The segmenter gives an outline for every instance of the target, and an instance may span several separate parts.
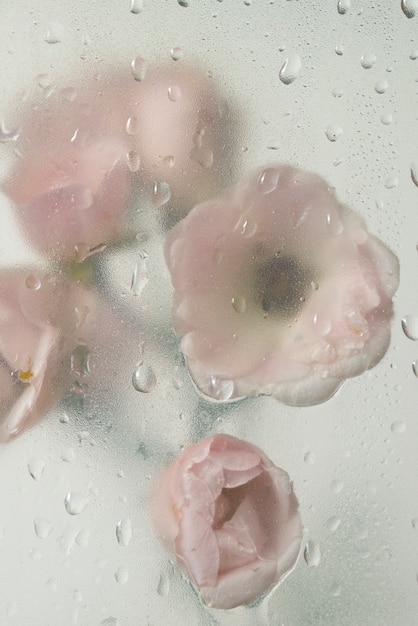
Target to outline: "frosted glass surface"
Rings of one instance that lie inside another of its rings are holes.
[[[88,75],[105,84],[109,73],[125,70],[138,55],[151,64],[197,63],[215,80],[234,117],[234,140],[220,170],[220,185],[234,183],[247,171],[273,162],[288,162],[321,175],[335,188],[338,198],[363,216],[370,230],[387,244],[400,259],[401,283],[396,295],[391,346],[380,364],[363,375],[346,381],[331,401],[309,408],[288,407],[266,396],[224,404],[212,403],[197,392],[189,377],[171,321],[172,286],[162,253],[166,224],[147,193],[139,188],[134,199],[126,243],[99,251],[94,257],[95,287],[101,310],[101,339],[90,353],[90,371],[79,386],[75,374],[73,388],[42,422],[0,450],[0,559],[2,566],[0,623],[9,626],[162,626],[169,623],[186,625],[361,626],[415,626],[418,612],[417,378],[412,367],[418,356],[417,344],[403,333],[401,319],[418,313],[416,281],[418,228],[418,7],[413,0],[374,0],[244,0],[103,0],[99,1],[3,0],[0,37],[2,142],[0,146],[1,178],[6,178],[20,144],[4,134],[18,128],[29,101],[52,97],[55,90],[74,88]],[[147,502],[155,477],[186,445],[214,433],[227,433],[259,445],[275,464],[289,472],[299,500],[305,539],[296,569],[278,588],[256,605],[224,611],[206,608],[190,583],[153,536]],[[10,200],[1,194],[0,258],[4,267],[47,266],[21,236]],[[134,387],[133,376],[140,362],[156,374],[145,394]]]

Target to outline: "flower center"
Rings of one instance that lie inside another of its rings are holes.
[[[257,267],[255,275],[255,294],[256,300],[266,314],[272,314],[287,318],[291,318],[298,314],[303,305],[307,294],[311,289],[311,285],[314,279],[314,273],[296,261],[293,257],[278,255],[264,262]]]

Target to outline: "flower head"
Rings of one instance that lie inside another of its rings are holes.
[[[301,547],[302,529],[297,502],[287,473],[275,466],[260,449],[251,444],[227,435],[216,435],[189,446],[164,473],[157,485],[152,505],[154,519],[157,530],[193,582],[198,587],[205,602],[213,607],[226,609],[252,602],[272,589],[295,565]]]
[[[174,326],[182,337],[181,346],[192,377],[202,392],[211,397],[223,400],[261,393],[270,394],[291,405],[308,405],[326,401],[346,378],[358,375],[376,364],[386,352],[389,343],[393,296],[399,281],[398,261],[392,252],[368,231],[362,219],[340,203],[324,180],[317,176],[289,166],[271,166],[252,173],[223,195],[197,206],[167,234],[165,253],[175,292],[173,312]]]

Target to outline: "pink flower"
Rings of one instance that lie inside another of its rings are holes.
[[[302,539],[302,528],[297,502],[287,473],[275,466],[257,446],[227,435],[216,435],[189,446],[165,472],[158,483],[152,504],[152,512],[158,532],[199,589],[204,601],[212,607],[226,609],[251,603],[269,591],[291,571],[297,561]]]
[[[384,244],[368,232],[363,220],[337,200],[332,189],[318,176],[289,166],[275,165],[254,172],[221,196],[197,206],[168,233],[165,252],[175,291],[173,313],[174,326],[182,337],[181,344],[192,378],[203,393],[221,401],[261,393],[271,395],[290,405],[309,405],[328,400],[346,378],[358,375],[375,365],[385,354],[390,340],[390,323],[393,309],[391,300],[399,283],[398,259]]]
[[[91,85],[70,98],[57,94],[31,111],[24,111],[21,134],[16,143],[20,156],[4,186],[6,192],[15,204],[16,218],[30,244],[43,254],[71,260],[82,257],[91,248],[110,243],[120,235],[129,192],[128,168],[125,161],[126,145],[112,129],[112,119],[108,110],[112,110],[112,102],[102,102],[98,86],[96,92]]]
[[[11,271],[3,270],[1,274],[0,289],[0,442],[7,442],[39,421],[47,411],[59,401],[69,382],[69,361],[71,352],[77,343],[75,333],[78,323],[78,316],[86,307],[87,296],[85,291],[63,279],[41,272],[35,273],[21,269]],[[64,367],[68,364],[68,372]]]

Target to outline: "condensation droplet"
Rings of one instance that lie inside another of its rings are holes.
[[[126,124],[126,133],[130,135],[136,135],[139,131],[139,123],[138,118],[134,116],[130,116],[127,121]]]
[[[89,307],[86,305],[82,305],[80,306],[76,306],[75,308],[76,320],[76,329],[80,329],[84,324],[87,318],[90,311]]]
[[[376,62],[377,58],[376,57],[373,53],[365,53],[361,58],[361,64],[364,69],[371,69]]]
[[[87,547],[89,542],[90,534],[89,530],[85,528],[81,530],[80,530],[75,537],[75,541],[79,547]]]
[[[25,283],[26,287],[31,290],[35,291],[41,288],[41,280],[36,275],[32,274],[26,278]]]
[[[108,617],[100,622],[100,626],[121,626],[121,625],[118,619],[114,617]]]
[[[140,261],[135,265],[131,281],[131,293],[135,296],[140,296],[143,290],[148,282],[148,278],[147,261],[148,255],[146,251],[142,251],[140,254]]]
[[[335,47],[335,51],[338,56],[342,56],[344,53],[344,47],[342,45],[338,45]]]
[[[315,331],[321,336],[326,336],[330,332],[331,328],[331,322],[330,318],[326,315],[315,313],[312,320]]]
[[[49,26],[46,34],[45,41],[50,44],[55,44],[61,42],[63,36],[64,30],[63,25],[57,22],[52,22]]]
[[[90,371],[90,355],[88,347],[84,344],[79,344],[74,350],[71,355],[70,363],[71,371],[72,373],[81,378],[89,375]]]
[[[126,160],[128,167],[131,172],[135,172],[139,171],[141,162],[139,154],[135,151],[129,151],[126,155]]]
[[[116,581],[120,584],[125,584],[128,582],[129,578],[129,572],[127,568],[123,566],[120,566],[116,571],[114,575]]]
[[[337,6],[337,10],[340,15],[344,15],[350,10],[351,6],[351,0],[338,0]]]
[[[116,526],[116,534],[117,540],[120,545],[125,547],[129,545],[132,539],[133,534],[132,523],[128,517],[119,521]]]
[[[413,49],[415,50],[412,50],[409,56],[409,59],[412,60],[417,60],[418,58],[418,49]]]
[[[401,320],[402,329],[405,335],[410,339],[416,341],[418,340],[418,315],[407,315]]]
[[[165,156],[163,160],[163,164],[170,169],[174,167],[175,161],[174,157],[172,156]]]
[[[168,97],[170,101],[175,102],[176,102],[181,99],[182,95],[182,93],[180,87],[176,85],[174,85],[168,87]]]
[[[325,132],[326,136],[330,142],[335,142],[343,132],[341,127],[337,125],[330,125],[325,128]]]
[[[239,296],[234,296],[231,301],[232,306],[237,313],[241,314],[245,312],[246,308],[246,301],[245,297],[238,295]]]
[[[397,187],[399,182],[399,179],[395,176],[393,176],[386,179],[384,184],[386,189],[392,189]]]
[[[30,474],[34,480],[39,480],[42,476],[44,472],[45,466],[45,464],[43,460],[34,458],[29,461],[27,465]]]
[[[0,143],[6,143],[10,141],[15,141],[19,138],[20,130],[16,129],[7,130],[4,125],[3,121],[1,119],[0,124]]]
[[[179,5],[186,8],[187,7],[189,6],[189,0],[177,0]]]
[[[332,516],[328,519],[327,523],[327,527],[330,532],[334,532],[338,529],[341,524],[341,519],[337,516]]]
[[[81,513],[85,510],[89,503],[88,498],[82,493],[73,491],[75,492],[69,492],[65,498],[64,502],[67,512],[71,515],[77,515]]]
[[[67,448],[61,455],[61,459],[65,462],[71,462],[75,460],[76,456],[76,454],[73,448]]]
[[[279,72],[279,78],[283,84],[288,85],[294,82],[298,77],[302,64],[300,56],[296,53],[291,53],[285,60]]]
[[[234,391],[234,383],[232,380],[228,380],[220,379],[211,375],[206,385],[199,385],[199,386],[205,394],[219,401],[225,401],[229,400],[232,396]]]
[[[414,374],[418,379],[418,360],[415,360],[412,364],[412,369]]]
[[[152,186],[151,197],[152,202],[154,206],[158,208],[164,205],[170,200],[171,196],[171,191],[169,186],[167,182],[160,180],[154,182]]]
[[[341,492],[344,486],[344,483],[340,480],[335,480],[331,482],[330,487],[332,493],[337,494]]]
[[[380,118],[382,123],[385,125],[389,125],[392,123],[393,119],[393,117],[391,113],[383,113]]]
[[[193,149],[191,153],[192,158],[198,162],[202,167],[207,168],[212,167],[214,158],[213,151],[209,147],[205,146],[200,146]]]
[[[182,48],[178,47],[175,47],[170,50],[170,55],[173,60],[176,61],[180,60],[184,55],[184,52]]]
[[[418,187],[418,162],[415,162],[411,164],[410,169],[410,173],[412,182]]]
[[[320,563],[321,559],[321,555],[320,548],[319,544],[313,541],[308,541],[305,547],[304,552],[304,557],[305,561],[309,567],[318,567]]]
[[[374,88],[377,94],[384,94],[387,90],[389,86],[388,82],[386,80],[382,79],[381,79],[377,81],[376,82]]]
[[[34,520],[34,525],[35,533],[38,538],[43,539],[50,535],[53,529],[52,524],[47,520],[41,517],[36,517]]]
[[[266,168],[260,175],[258,181],[258,186],[262,194],[265,195],[269,194],[276,190],[278,185],[280,174],[278,170],[273,168]]]
[[[402,434],[404,433],[406,429],[406,425],[403,421],[397,420],[391,424],[391,431],[396,434]]]
[[[131,63],[131,71],[133,76],[136,81],[141,81],[145,78],[147,66],[145,59],[140,56],[136,56]]]
[[[313,465],[315,461],[315,454],[312,452],[307,452],[304,456],[304,462],[309,465]]]
[[[160,576],[159,583],[158,582],[157,592],[159,596],[167,596],[170,590],[170,582],[169,578],[166,573],[165,575],[163,572]]]
[[[138,14],[142,11],[143,7],[143,0],[131,0],[131,3],[130,12],[134,14]]]
[[[418,0],[401,0],[401,7],[403,12],[407,18],[411,18],[415,17],[418,12]]]
[[[135,390],[144,393],[148,393],[154,390],[155,386],[156,388],[157,380],[156,375],[151,367],[141,363],[135,370],[132,377],[132,383]]]

